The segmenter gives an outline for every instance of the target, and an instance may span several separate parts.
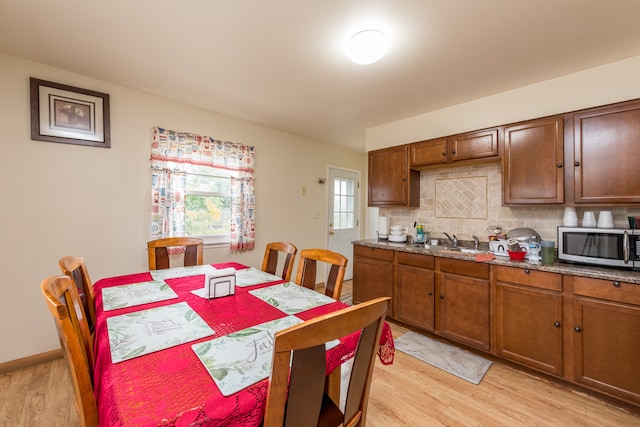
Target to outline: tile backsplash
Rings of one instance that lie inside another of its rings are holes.
[[[470,240],[474,234],[482,241],[488,240],[487,226],[495,224],[502,226],[504,233],[514,228],[527,227],[535,229],[544,240],[557,240],[556,226],[562,225],[564,206],[542,206],[506,207],[502,206],[501,186],[501,167],[499,162],[469,166],[433,169],[421,172],[421,199],[419,208],[379,208],[379,214],[389,216],[391,225],[398,224],[412,229],[414,222],[423,225],[433,238],[444,238],[443,232],[456,235],[460,240]],[[584,206],[576,208],[580,222],[584,211],[595,211],[597,219],[600,210],[612,210],[615,227],[628,228],[627,215],[640,215],[640,207],[626,207],[622,208]]]

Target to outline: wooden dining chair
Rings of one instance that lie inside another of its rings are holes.
[[[73,386],[75,404],[82,426],[98,426],[98,416],[93,387],[93,347],[90,352],[87,346],[87,339],[89,335],[88,327],[81,302],[75,286],[70,277],[61,275],[47,278],[41,282],[41,289],[48,307],[53,317],[58,333],[64,357],[67,363]]]
[[[268,273],[280,276],[283,280],[290,281],[293,269],[294,261],[297,250],[296,246],[287,242],[271,242],[266,245],[266,247],[261,270]],[[278,264],[281,252],[285,254],[284,262],[282,272],[281,274],[277,274]]]
[[[82,303],[89,328],[92,336],[95,328],[95,296],[93,286],[83,257],[75,256],[66,256],[59,259],[59,266],[63,274],[69,276],[74,282]]]
[[[268,391],[264,427],[294,426],[299,427],[336,426],[365,426],[369,393],[378,345],[390,298],[382,297],[318,317],[276,333],[275,338],[272,368]],[[349,381],[344,413],[338,406],[325,392],[326,374],[326,354],[325,343],[348,335],[357,331],[361,332]]]
[[[329,273],[325,282],[325,295],[333,298],[339,301],[341,294],[342,286],[348,260],[346,257],[338,253],[325,249],[305,249],[300,252],[297,273],[295,283],[304,287],[315,290],[316,284],[316,275],[318,262],[326,263],[330,265]]]
[[[147,242],[148,250],[148,258],[149,270],[157,270],[170,268],[169,248],[176,247],[185,247],[184,254],[184,266],[203,265],[203,240],[198,238],[178,237],[171,237],[169,238],[163,238]]]

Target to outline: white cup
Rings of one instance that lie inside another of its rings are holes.
[[[583,215],[582,226],[583,227],[595,227],[596,225],[595,213],[592,211],[585,211]]]
[[[599,214],[597,226],[599,228],[613,228],[614,226],[612,216],[612,212],[610,211],[601,211]]]
[[[574,207],[565,207],[563,221],[563,225],[567,227],[577,227],[578,225],[578,219],[576,211]]]

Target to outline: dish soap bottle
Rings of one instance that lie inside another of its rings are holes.
[[[529,243],[528,258],[529,262],[533,264],[537,264],[541,262],[540,251],[541,249],[540,242],[537,236],[534,235],[530,238]]]

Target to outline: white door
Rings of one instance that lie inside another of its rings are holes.
[[[345,280],[351,280],[353,276],[353,247],[351,242],[357,239],[359,235],[358,230],[359,182],[359,172],[329,166],[328,217],[328,248],[345,256],[349,259],[345,276]]]

